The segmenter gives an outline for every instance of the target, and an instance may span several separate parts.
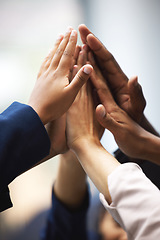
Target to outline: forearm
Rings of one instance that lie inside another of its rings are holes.
[[[82,165],[87,174],[93,182],[97,188],[106,198],[108,202],[112,202],[108,189],[108,177],[110,173],[120,165],[120,163],[110,154],[105,150],[99,142],[92,139],[82,138],[84,139],[77,140],[72,147],[73,152],[74,151]]]
[[[80,206],[84,199],[87,191],[86,175],[77,158],[74,153],[70,152],[69,153],[62,155],[60,155],[60,163],[58,172],[56,180],[54,186],[54,192],[58,199],[68,207],[71,209],[74,209]]]
[[[140,124],[141,128],[142,127],[147,131],[157,136],[159,136],[159,134],[153,127],[147,119],[144,114],[143,114]]]
[[[1,178],[0,185],[0,191],[2,190],[15,178],[32,167],[49,153],[50,145],[49,138],[45,129],[43,125],[38,116],[32,108],[24,104],[19,103],[15,101],[12,105],[7,108],[4,112],[0,114],[0,121],[1,125],[0,126],[1,133],[0,140],[1,138],[0,153],[0,180]]]
[[[148,132],[146,132],[146,136],[143,146],[143,155],[142,159],[144,159],[155,163],[159,165],[160,165],[160,138]]]

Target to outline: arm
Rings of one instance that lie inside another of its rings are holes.
[[[88,208],[89,202],[89,197],[87,184],[86,179],[86,175],[77,158],[73,152],[69,151],[68,152],[60,155],[60,159],[58,171],[55,183],[54,182],[52,197],[52,207],[50,211],[50,215],[47,222],[44,239],[77,239],[81,240],[87,239],[86,222],[86,216]],[[87,53],[86,48],[84,45],[81,50],[78,46],[76,49],[76,53],[75,59],[76,69],[73,70],[73,75],[86,63],[87,57]],[[61,134],[64,130],[65,135],[65,129],[62,124],[61,129]],[[63,145],[63,137],[59,143],[60,146]],[[55,131],[53,125],[53,130],[51,127],[50,131]],[[59,131],[57,128],[57,134]]]
[[[54,192],[58,199],[63,203],[70,209],[73,210],[79,207],[83,201],[86,194],[87,188],[86,179],[86,175],[75,155],[75,154],[70,151],[66,152],[68,153],[62,154],[60,156],[60,162],[58,172],[54,186]]]
[[[86,220],[86,216],[89,204],[89,195],[87,187],[86,179],[86,175],[76,157],[70,150],[67,153],[60,155],[60,160],[58,172],[53,188],[52,197],[52,207],[50,210],[49,215],[45,229],[43,239],[49,240],[50,239],[56,239],[67,240],[72,239],[83,240],[87,239]]]
[[[9,191],[7,185],[16,177],[33,166],[37,162],[39,161],[47,155],[48,155],[50,147],[50,142],[46,131],[43,125],[38,116],[32,108],[26,105],[15,102],[4,111],[0,115],[0,177],[0,211],[2,211],[9,207],[13,206],[12,205],[9,195]]]
[[[159,226],[160,222],[159,214],[160,216],[159,203],[160,195],[159,191],[146,177],[139,168],[139,166],[133,163],[121,164],[102,147],[97,137],[97,134],[92,123],[94,120],[92,113],[93,113],[93,107],[88,89],[84,85],[67,114],[67,133],[68,145],[78,158],[86,172],[102,194],[101,197],[102,202],[127,233],[130,240],[135,239],[155,239],[159,238],[160,234]],[[80,116],[82,111],[87,114],[83,117]],[[152,202],[155,210],[153,212]],[[89,121],[91,118],[93,121]]]
[[[77,39],[77,32],[70,28],[62,39],[62,36],[57,42],[54,49],[45,60],[40,70],[36,83],[29,100],[28,106],[15,103],[8,109],[2,113],[1,129],[2,127],[1,136],[2,139],[1,144],[1,154],[0,169],[1,173],[0,186],[0,191],[6,188],[9,183],[16,177],[37,164],[42,159],[49,154],[49,149],[50,145],[49,140],[43,125],[44,125],[51,121],[54,121],[64,114],[73,102],[76,95],[81,87],[88,78],[92,70],[91,65],[86,65],[82,67],[71,82],[69,78],[70,68],[72,67],[73,57],[75,50]],[[57,149],[54,149],[54,152],[50,153],[52,156],[57,154]]]
[[[63,203],[69,208],[71,209],[75,209],[79,207],[83,201],[86,194],[87,189],[86,182],[86,175],[75,155],[70,151],[69,151],[65,154],[61,154],[60,157],[60,163],[58,173],[55,184],[54,185],[54,192],[58,199]],[[75,55],[76,53],[74,65],[76,65],[76,71],[74,67],[73,74],[74,76],[78,70],[86,63],[87,59],[87,51],[86,46],[82,46],[84,47],[82,49],[76,48],[76,50]],[[65,130],[64,128],[64,132],[65,134]]]
[[[103,193],[110,202],[110,196],[108,190],[106,186],[107,181],[106,176],[110,174],[115,167],[119,166],[119,164],[114,157],[107,152],[101,145],[99,139],[99,130],[95,127],[97,124],[95,116],[95,110],[92,98],[91,89],[89,83],[84,85],[71,107],[67,113],[67,143],[73,152],[74,151],[88,175],[92,180],[95,184],[99,191]],[[108,169],[106,166],[107,162],[106,159],[106,155],[110,159],[110,163]],[[94,160],[96,156],[97,161]]]

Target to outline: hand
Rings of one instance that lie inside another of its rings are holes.
[[[101,125],[111,131],[120,149],[127,155],[133,158],[143,158],[143,154],[147,151],[143,151],[145,148],[144,144],[146,144],[144,140],[148,134],[147,133],[144,129],[140,127],[137,123],[130,118],[128,114],[117,105],[114,99],[106,82],[97,66],[97,65],[92,62],[94,69],[94,70],[91,75],[91,79],[97,90],[100,100],[102,104],[98,105],[96,109],[96,114],[97,118]],[[91,59],[91,55],[89,53],[89,59]]]
[[[87,138],[85,137],[93,138],[99,142],[99,137],[100,139],[102,135],[104,130],[97,121],[95,117],[95,109],[92,95],[91,86],[89,82],[88,83],[84,85],[70,108],[67,113],[67,142],[69,147],[72,148],[73,145],[76,140],[80,138]],[[87,52],[86,46],[83,46],[82,51],[79,52],[79,55],[77,61],[77,66],[74,67],[73,74],[75,74],[78,69],[82,63],[83,64],[86,60],[87,59],[86,50]]]
[[[77,33],[75,30],[69,29],[64,36],[64,38],[57,44],[56,51],[53,55],[53,53],[46,59],[50,59],[50,61],[46,60],[46,64],[41,68],[42,74],[38,75],[37,81],[33,90],[29,101],[29,105],[36,111],[44,124],[45,124],[53,120],[57,119],[65,113],[68,109],[74,100],[79,90],[86,81],[87,81],[92,70],[92,68],[89,64],[82,67],[71,82],[69,82],[69,75],[71,67],[72,67],[73,57],[75,50],[77,39]]]
[[[143,116],[143,112],[146,104],[141,88],[137,81],[137,78],[133,78],[129,80],[120,67],[113,56],[105,47],[90,31],[85,25],[80,25],[79,28],[80,33],[81,37],[83,43],[86,43],[93,52],[95,57],[102,72],[102,74],[106,81],[112,93],[115,100],[121,108],[125,110],[136,122],[140,123],[141,120]]]
[[[66,113],[59,118],[46,124],[46,127],[45,125],[51,144],[49,157],[48,155],[47,158],[46,158],[41,161],[47,160],[61,153],[63,153],[67,151],[68,150],[68,146],[67,146],[65,133],[66,125]],[[54,47],[47,57],[44,60],[42,64],[38,74],[38,78],[40,78],[43,73],[44,73],[46,69],[46,65],[48,68],[50,64],[53,57],[56,52],[58,47],[64,36],[62,35],[60,35],[55,44]]]

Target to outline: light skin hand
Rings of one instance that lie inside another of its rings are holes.
[[[86,178],[86,174],[80,164],[75,154],[71,151],[67,151],[66,153],[60,155],[60,161],[59,165],[58,172],[55,183],[54,184],[54,193],[58,199],[70,209],[77,209],[82,203],[86,195],[87,187]],[[73,66],[74,64],[73,71],[71,71],[71,78],[73,78],[76,74],[79,69],[85,64],[86,64],[87,58],[87,46],[82,46],[84,47],[77,46],[75,52]],[[83,116],[84,112],[81,112],[82,116]]]
[[[89,64],[82,67],[71,82],[69,80],[69,76],[70,70],[72,66],[73,58],[76,46],[77,38],[77,33],[75,30],[69,29],[64,36],[54,54],[51,54],[51,61],[45,61],[45,67],[41,68],[43,73],[38,76],[35,86],[33,90],[29,101],[29,105],[35,110],[41,119],[44,125],[45,124],[53,120],[57,119],[65,113],[68,109],[74,100],[79,90],[86,81],[87,81],[92,70],[92,68]]]
[[[100,140],[103,134],[104,130],[104,129],[98,122],[95,117],[95,104],[93,100],[93,88],[91,87],[91,83],[89,83],[84,85],[82,91],[79,92],[74,102],[73,101],[73,106],[69,109],[69,113],[67,115],[67,120],[68,126],[74,126],[73,131],[74,133],[77,126],[81,125],[81,133],[83,136],[83,128],[84,130],[84,134],[86,138],[86,132],[88,132],[90,137],[90,135],[93,135],[95,139],[97,138],[99,142],[99,138]],[[73,77],[79,69],[86,63],[87,59],[87,52],[88,50],[87,45],[83,45],[79,53],[77,60],[77,65],[74,66],[73,73]],[[78,114],[81,113],[81,117],[77,119]],[[80,130],[78,130],[75,134],[77,139],[77,134]],[[70,132],[72,132],[72,127],[68,127],[70,128]],[[74,141],[73,138],[75,137],[71,136],[72,140]],[[77,122],[78,120],[78,124],[76,124]],[[69,143],[69,139],[68,137],[68,141]]]
[[[46,124],[46,127],[45,125],[51,143],[50,154],[44,159],[40,162],[43,162],[61,153],[63,153],[67,151],[68,149],[66,141],[65,131],[66,125],[66,114],[63,114],[61,117]],[[45,73],[46,69],[50,66],[52,59],[58,48],[64,36],[62,35],[60,35],[57,40],[55,44],[53,49],[51,50],[49,54],[44,60],[42,64],[38,74],[38,78],[41,77],[42,74]]]

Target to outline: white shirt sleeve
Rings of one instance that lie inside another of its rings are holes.
[[[121,165],[110,174],[108,178],[108,186],[112,201],[113,202],[109,205],[102,194],[100,192],[100,200],[104,206],[113,217],[121,226],[127,233],[129,240],[160,240],[160,192],[158,188],[148,179],[137,164],[133,163],[126,163]]]

